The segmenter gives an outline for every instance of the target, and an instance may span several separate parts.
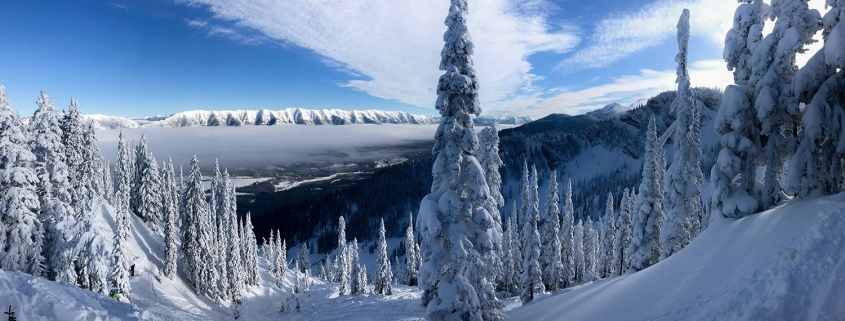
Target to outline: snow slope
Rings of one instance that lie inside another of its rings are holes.
[[[127,251],[130,264],[135,264],[135,276],[130,277],[131,289],[131,303],[119,302],[107,296],[64,284],[57,283],[18,272],[6,272],[0,269],[0,303],[5,310],[10,303],[19,321],[49,320],[233,320],[236,314],[240,320],[420,320],[425,312],[420,303],[421,292],[416,288],[394,285],[394,296],[368,295],[338,296],[336,285],[323,283],[313,278],[310,279],[311,287],[309,291],[296,294],[292,292],[297,274],[289,268],[281,288],[277,287],[273,278],[267,271],[267,262],[260,258],[261,287],[248,287],[241,305],[234,305],[228,302],[218,303],[195,294],[192,288],[184,279],[181,265],[177,277],[172,280],[162,277],[163,263],[163,236],[151,231],[137,216],[131,215],[132,237]],[[110,205],[100,200],[93,209],[99,224],[108,225],[108,235],[114,227],[114,211]],[[372,261],[364,248],[361,255],[367,261]],[[292,251],[288,257],[295,258],[296,252]],[[398,246],[398,238],[391,241]],[[368,270],[375,271],[374,263]]]
[[[508,312],[511,320],[845,320],[845,193],[806,201],[795,200],[771,210],[737,220],[718,219],[686,248],[662,262],[640,272],[603,280],[559,292],[541,301]]]

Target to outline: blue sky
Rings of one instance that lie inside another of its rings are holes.
[[[437,70],[448,0],[222,0],[74,1],[8,0],[0,16],[0,84],[4,84],[14,107],[25,117],[33,113],[39,89],[44,89],[61,110],[73,96],[79,100],[84,113],[124,116],[164,115],[192,109],[283,109],[288,107],[397,110],[434,115],[434,87],[441,72]],[[469,28],[476,46],[475,62],[482,90],[482,107],[485,114],[542,116],[556,112],[578,114],[614,102],[628,104],[674,87],[675,25],[683,7],[692,11],[691,74],[693,85],[724,87],[732,79],[721,60],[722,40],[731,22],[736,0],[660,0],[638,1],[602,0],[470,0]]]

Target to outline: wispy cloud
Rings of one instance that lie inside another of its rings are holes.
[[[218,36],[226,38],[249,45],[258,45],[266,42],[266,38],[262,36],[247,35],[242,32],[238,31],[233,28],[226,27],[210,23],[211,22],[205,20],[191,19],[185,18],[185,22],[190,26],[206,32],[207,36]]]
[[[664,91],[676,89],[674,69],[659,71],[644,69],[637,74],[620,76],[615,78],[609,83],[578,90],[570,90],[562,88],[556,88],[549,90],[556,94],[549,98],[530,97],[503,102],[493,108],[497,110],[507,110],[514,114],[540,117],[553,113],[579,114],[600,108],[608,104],[614,103],[629,104],[643,98],[648,98]],[[690,66],[689,71],[692,85],[698,87],[716,87],[723,88],[728,84],[732,83],[732,74],[726,70],[725,63],[719,60],[694,61]]]
[[[437,71],[445,28],[443,24],[448,6],[447,0],[289,0],[283,1],[261,0],[181,0],[185,4],[207,8],[214,16],[206,28],[218,22],[226,22],[238,27],[254,29],[269,38],[312,50],[329,61],[338,63],[336,67],[354,76],[363,75],[365,79],[350,80],[339,85],[363,91],[373,96],[425,107],[432,106],[435,98],[434,87],[441,72]],[[527,57],[538,52],[565,52],[572,49],[579,40],[572,28],[551,27],[546,15],[554,5],[545,0],[469,0],[470,11],[468,21],[476,48],[474,59],[478,76],[482,80],[480,94],[484,103],[495,103],[534,92],[532,83],[541,77],[533,73]]]
[[[736,0],[660,0],[644,7],[638,12],[627,14],[617,14],[600,21],[595,25],[593,34],[587,42],[586,47],[575,52],[568,58],[562,61],[556,68],[565,71],[605,67],[618,60],[629,56],[649,47],[657,46],[664,41],[674,38],[677,22],[682,9],[686,8],[691,10],[691,35],[704,37],[719,46],[723,45],[725,34],[732,25],[733,13],[737,6]]]

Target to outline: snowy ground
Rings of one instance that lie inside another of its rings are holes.
[[[558,292],[551,296],[507,313],[512,320],[845,320],[845,214],[845,193],[807,201],[793,201],[778,208],[738,220],[720,219],[700,235],[685,249],[664,261],[638,273],[603,280]]]

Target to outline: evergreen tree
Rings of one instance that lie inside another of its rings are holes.
[[[761,204],[764,209],[769,209],[783,199],[780,178],[784,163],[796,144],[795,140],[799,109],[798,98],[793,87],[793,78],[798,69],[795,63],[796,54],[806,52],[805,46],[814,43],[813,35],[821,26],[819,12],[808,8],[807,0],[782,0],[772,2],[771,18],[776,19],[774,29],[756,47],[752,55],[753,66],[749,84],[753,88],[756,113],[761,124],[762,150],[765,154],[766,166],[763,178],[763,187]]]
[[[583,232],[584,240],[584,260],[585,264],[584,277],[584,281],[588,282],[596,280],[597,268],[598,236],[593,226],[592,218],[589,215]]]
[[[559,199],[557,187],[557,172],[553,170],[549,180],[549,184],[546,201],[545,211],[541,225],[541,235],[542,247],[541,264],[543,272],[542,276],[546,289],[550,291],[556,290],[562,276],[561,243],[559,236],[561,215],[560,217]]]
[[[83,134],[83,163],[80,167],[77,176],[82,179],[82,183],[79,188],[79,192],[82,196],[82,201],[85,202],[96,197],[106,197],[106,194],[111,193],[110,189],[106,193],[106,178],[109,173],[104,174],[104,161],[99,149],[96,137],[96,132],[92,124],[88,124]]]
[[[310,251],[308,247],[308,242],[303,242],[300,251],[299,256],[297,262],[300,264],[296,267],[300,272],[305,273],[306,271],[311,269],[310,259],[309,258]]]
[[[229,244],[229,212],[231,209],[231,199],[228,195],[229,187],[231,183],[227,170],[224,170],[224,174],[219,177],[218,184],[212,188],[212,195],[216,197],[216,203],[212,203],[212,214],[216,223],[215,227],[217,231],[216,236],[216,246],[218,250],[217,255],[219,260],[218,267],[218,275],[220,275],[220,280],[221,288],[228,289],[230,282],[228,275],[229,266],[231,259],[228,252]],[[223,299],[229,299],[227,291],[223,291]]]
[[[537,293],[541,293],[543,289],[542,273],[539,261],[540,257],[540,236],[537,230],[537,222],[528,218],[524,221],[523,235],[530,235],[524,239],[525,250],[524,254],[521,282],[522,291],[521,300],[524,303],[530,302],[535,298]]]
[[[574,278],[575,282],[584,282],[586,266],[585,258],[584,237],[584,228],[581,221],[580,221],[574,226],[573,231],[573,244],[574,274]]]
[[[656,263],[662,251],[659,241],[660,230],[665,219],[661,205],[663,196],[658,170],[660,168],[658,158],[662,148],[657,145],[657,138],[655,120],[652,115],[648,128],[646,146],[646,154],[644,159],[642,179],[633,217],[633,238],[628,251],[630,255],[630,268],[636,271],[644,269]]]
[[[845,119],[845,98],[842,94],[845,90],[845,74],[842,69],[845,64],[845,54],[841,51],[841,42],[845,36],[845,23],[842,24],[845,2],[830,0],[826,3],[830,8],[822,20],[822,34],[825,45],[796,73],[793,83],[799,102],[806,104],[801,121],[804,128],[798,149],[790,162],[789,173],[786,186],[786,190],[803,198],[816,194],[834,194],[842,191],[845,180],[841,164],[845,150],[845,140],[842,119]]]
[[[260,280],[257,251],[257,244],[251,221],[251,214],[248,212],[244,220],[244,226],[239,230],[243,231],[242,236],[242,244],[244,244],[244,260],[246,283],[249,285],[256,286],[260,285]]]
[[[350,289],[348,288],[351,277],[350,272],[348,268],[349,264],[347,254],[345,223],[344,217],[340,215],[338,225],[338,241],[335,265],[336,265],[335,270],[337,271],[338,277],[337,281],[341,282],[340,283],[339,295],[347,294]]]
[[[152,231],[158,232],[162,214],[162,194],[162,185],[159,168],[155,158],[152,153],[147,153],[144,158],[143,171],[138,185],[138,189],[136,213],[145,221]]]
[[[281,287],[288,268],[287,261],[287,251],[286,240],[282,239],[279,231],[277,229],[276,233],[277,237],[275,239],[275,251],[274,249],[275,257],[275,264],[277,273],[276,277],[277,285]]]
[[[198,160],[195,155],[191,162],[191,171],[189,175],[184,197],[186,223],[183,227],[183,248],[186,271],[197,292],[215,300],[219,298],[218,279],[216,263],[217,250],[210,246],[214,237],[215,230],[212,224],[208,205],[205,200],[205,195],[202,183],[202,175],[199,168]]]
[[[614,217],[614,202],[612,193],[608,193],[606,205],[606,211],[603,220],[600,238],[601,239],[600,252],[601,257],[599,263],[600,273],[600,277],[605,278],[611,276],[615,266],[617,250],[615,239],[617,229]],[[623,195],[623,204],[620,206],[625,206],[624,204],[625,200]]]
[[[383,219],[381,219],[379,232],[378,255],[377,265],[380,267],[375,282],[374,292],[383,295],[392,295],[392,277],[391,264],[387,255],[387,250],[386,233]]]
[[[47,250],[47,257],[50,276],[52,280],[76,284],[76,274],[74,270],[72,254],[75,235],[69,228],[75,224],[75,210],[71,207],[72,197],[70,191],[71,187],[68,179],[69,171],[65,161],[65,148],[61,141],[62,133],[59,114],[49,97],[42,91],[37,101],[38,107],[29,123],[30,147],[36,158],[34,165],[38,178],[38,194],[41,207],[40,220],[46,228],[46,242],[43,250]]]
[[[514,259],[513,250],[514,239],[518,236],[515,235],[515,229],[517,228],[515,211],[516,209],[514,204],[514,210],[507,220],[503,248],[504,255],[502,257],[504,268],[504,274],[501,287],[503,290],[512,294],[516,293],[520,283],[518,279],[522,276],[518,271],[517,265],[522,265]]]
[[[632,217],[634,210],[635,197],[629,194],[627,187],[623,192],[623,197],[620,204],[620,211],[616,234],[614,240],[616,252],[614,266],[612,270],[613,275],[622,275],[629,264],[630,258],[629,248],[632,241],[633,228],[632,221]]]
[[[512,230],[510,236],[510,249],[513,262],[513,270],[511,283],[514,287],[514,290],[519,287],[521,283],[522,265],[523,257],[520,228],[519,219],[519,212],[517,212],[516,203],[514,201],[510,217]]]
[[[480,133],[479,163],[484,170],[484,174],[490,193],[490,197],[485,207],[494,220],[493,228],[494,234],[500,237],[492,239],[495,249],[495,255],[491,255],[485,256],[487,268],[484,273],[491,276],[490,280],[496,283],[500,282],[503,277],[504,270],[502,259],[503,225],[499,208],[504,206],[504,198],[500,192],[502,181],[499,169],[505,165],[499,155],[499,136],[495,124],[483,129]]]
[[[227,271],[229,284],[228,288],[229,296],[233,302],[240,303],[245,286],[244,273],[245,275],[242,253],[242,246],[240,238],[237,213],[236,194],[235,186],[233,182],[229,182],[229,186],[225,195],[229,200],[228,219],[228,256]]]
[[[165,249],[164,272],[165,277],[172,279],[176,276],[177,268],[177,242],[178,238],[177,234],[176,221],[178,217],[178,194],[174,179],[175,174],[172,159],[168,157],[168,161],[164,165],[162,171],[162,182],[164,189],[162,204],[162,209],[164,220],[164,241]]]
[[[61,121],[60,126],[62,134],[61,139],[64,149],[64,159],[68,169],[68,180],[71,185],[69,192],[71,199],[70,204],[77,214],[82,210],[83,202],[82,196],[84,188],[84,182],[91,178],[83,174],[82,167],[85,161],[85,141],[82,122],[78,101],[72,98],[67,111]]]
[[[144,174],[147,168],[150,164],[150,160],[148,157],[149,151],[148,153],[147,138],[142,134],[141,138],[135,149],[132,166],[133,179],[132,184],[130,205],[133,212],[139,214],[142,200],[141,199],[141,193],[140,189]]]
[[[349,257],[351,268],[351,276],[352,274],[350,289],[352,294],[365,293],[365,284],[361,278],[362,277],[361,270],[361,265],[359,259],[359,254],[358,250],[359,248],[357,238],[354,238],[352,243],[348,245],[347,252]]]
[[[563,215],[563,220],[561,225],[562,255],[563,260],[562,265],[563,269],[562,284],[564,288],[570,287],[573,282],[577,281],[576,276],[574,230],[574,207],[572,199],[572,184],[570,178],[567,183]]]
[[[406,264],[405,269],[406,277],[405,277],[407,285],[412,286],[417,286],[417,277],[419,260],[418,253],[416,250],[416,244],[414,238],[413,213],[411,213],[408,227],[406,230],[406,242],[405,240],[406,248]]]
[[[699,219],[702,215],[703,210],[701,202],[701,183],[703,175],[700,168],[701,150],[701,139],[700,122],[698,108],[699,102],[695,98],[690,88],[689,76],[687,69],[689,34],[689,11],[685,8],[677,24],[679,52],[675,58],[678,63],[677,72],[678,94],[672,106],[677,112],[676,125],[674,136],[674,160],[668,171],[665,182],[667,204],[666,220],[663,225],[659,239],[663,249],[659,259],[664,259],[686,247],[699,232]]]
[[[480,320],[483,314],[496,314],[502,312],[482,311],[476,288],[471,284],[490,280],[467,280],[464,273],[468,262],[477,256],[495,255],[495,240],[501,238],[493,227],[495,220],[485,208],[490,196],[484,172],[472,153],[477,149],[478,141],[474,131],[471,115],[479,116],[481,111],[478,96],[478,85],[472,61],[473,45],[466,26],[467,0],[452,0],[446,22],[447,30],[444,35],[444,47],[441,53],[440,69],[444,71],[438,82],[436,107],[441,113],[441,122],[435,134],[435,143],[432,151],[437,157],[432,171],[433,177],[431,192],[422,200],[417,220],[421,233],[421,252],[422,262],[419,275],[420,286],[423,290],[423,304],[427,306],[427,318],[435,320],[459,318]]]
[[[759,162],[759,153],[761,149],[760,130],[761,125],[754,109],[754,90],[748,85],[752,72],[752,54],[763,38],[762,31],[770,7],[761,0],[746,1],[737,8],[733,27],[726,36],[724,53],[723,55],[729,69],[733,70],[735,85],[730,85],[725,88],[721,105],[714,121],[716,130],[721,136],[720,142],[723,147],[719,152],[717,160],[712,169],[710,177],[712,191],[711,195],[710,212],[730,218],[740,218],[757,212],[759,208],[759,194],[755,187],[757,166]]]
[[[0,268],[7,271],[20,271],[37,275],[34,271],[43,260],[40,249],[36,247],[36,241],[41,238],[40,224],[38,220],[38,216],[40,205],[37,192],[38,178],[35,172],[31,168],[36,158],[27,145],[27,138],[18,113],[12,109],[10,100],[6,98],[5,87],[0,84],[0,248]]]

